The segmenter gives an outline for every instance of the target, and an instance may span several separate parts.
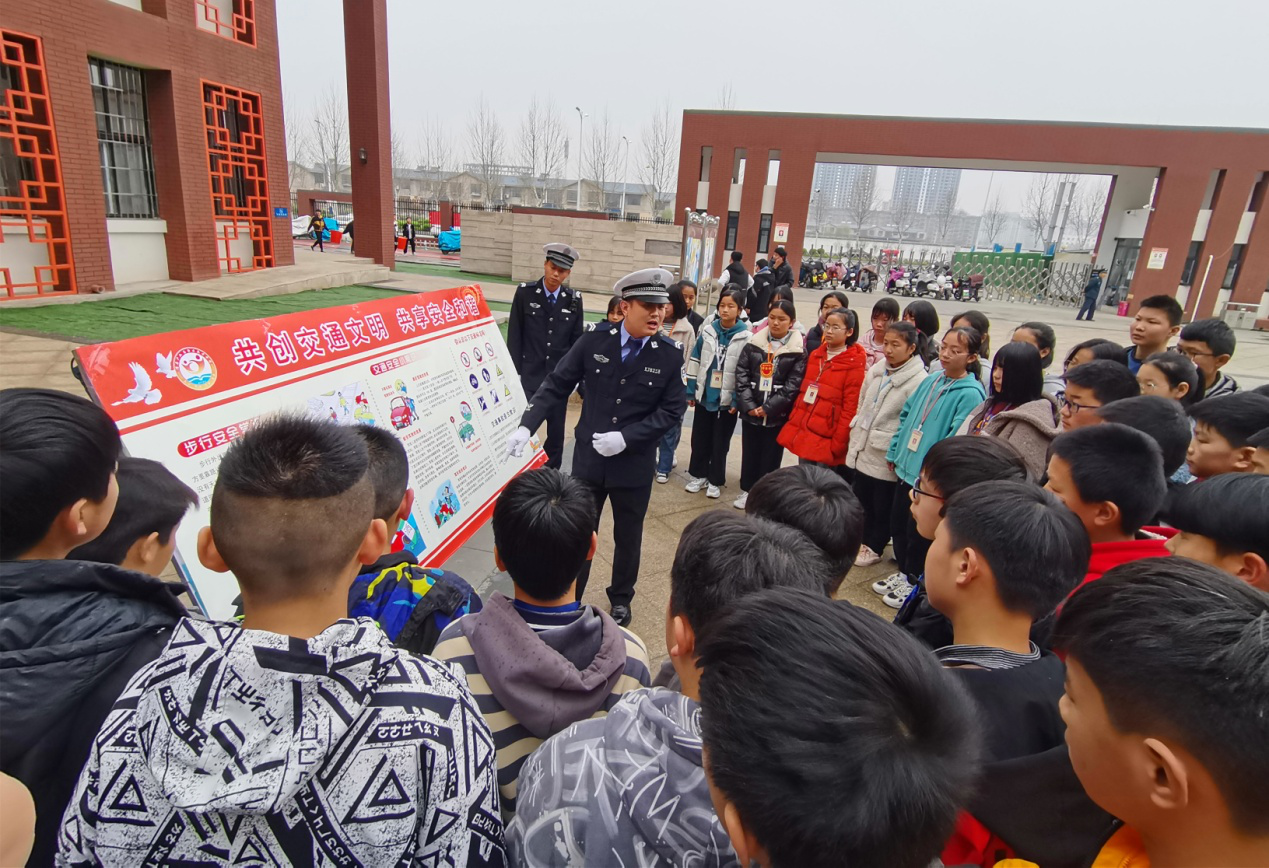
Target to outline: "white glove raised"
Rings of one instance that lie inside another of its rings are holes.
[[[525,426],[520,426],[508,439],[506,447],[506,451],[508,455],[516,457],[521,457],[527,444],[529,443],[531,436],[531,432]]]
[[[613,457],[626,449],[626,443],[620,431],[612,431],[593,434],[592,438],[595,451],[603,457]]]

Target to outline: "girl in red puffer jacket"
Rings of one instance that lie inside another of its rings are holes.
[[[808,356],[800,391],[789,418],[777,441],[798,456],[802,463],[815,463],[834,469],[844,466],[851,426],[867,368],[867,353],[857,344],[858,320],[855,312],[847,309],[835,309],[827,315],[823,329],[823,343]]]

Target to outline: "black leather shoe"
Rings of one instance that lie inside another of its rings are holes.
[[[611,615],[618,625],[622,627],[627,627],[631,623],[632,613],[629,606],[617,604],[612,606],[611,611]]]

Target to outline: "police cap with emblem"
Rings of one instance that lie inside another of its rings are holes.
[[[561,243],[552,243],[544,246],[543,250],[546,255],[546,259],[562,269],[571,270],[576,260],[580,258],[579,253],[569,245]]]
[[[673,274],[663,268],[650,268],[631,273],[620,279],[614,286],[614,293],[626,301],[640,301],[663,304],[669,303],[668,287],[674,282]]]

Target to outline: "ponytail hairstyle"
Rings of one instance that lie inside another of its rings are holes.
[[[791,319],[791,324],[797,322],[797,317],[795,307],[792,301],[781,298],[773,301],[770,305],[768,312],[768,316],[772,310],[778,309],[787,315]]]
[[[1178,388],[1183,382],[1189,385],[1188,393],[1180,399],[1181,405],[1187,408],[1204,399],[1206,386],[1205,380],[1191,359],[1180,352],[1164,351],[1150,355],[1143,363],[1152,365],[1164,375],[1173,389]]]
[[[908,304],[904,310],[905,318],[910,314],[919,333],[917,345],[918,353],[927,369],[938,354],[937,344],[935,336],[939,333],[940,323],[936,308],[928,301],[921,298]]]
[[[990,340],[989,333],[990,323],[988,317],[980,311],[972,309],[956,315],[951,322],[954,327],[959,322],[972,328],[981,335],[981,349],[979,353],[979,359],[969,366],[969,372],[979,379],[983,379],[982,372],[982,362],[990,357]]]
[[[901,321],[890,322],[886,329],[886,333],[894,332],[897,335],[910,347],[919,349],[920,341],[924,336],[919,332],[913,324]]]
[[[982,335],[975,329],[969,326],[958,326],[948,330],[944,336],[944,342],[951,334],[959,334],[963,336],[967,346],[968,353],[978,355],[981,351],[983,342]],[[973,373],[977,361],[967,366],[967,370]]]
[[[1020,324],[1015,331],[1025,330],[1031,333],[1035,340],[1042,357],[1042,368],[1047,370],[1055,359],[1056,334],[1053,328],[1045,322],[1031,321]]]
[[[838,308],[831,311],[826,315],[825,322],[831,317],[838,317],[850,332],[846,339],[845,345],[848,347],[853,345],[858,340],[859,336],[858,316],[856,312],[847,308]]]

